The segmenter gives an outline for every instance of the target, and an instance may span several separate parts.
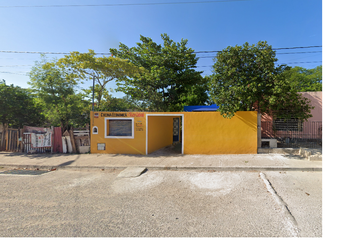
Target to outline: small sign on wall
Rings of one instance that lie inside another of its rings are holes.
[[[98,143],[97,146],[97,150],[105,150],[105,143]]]
[[[135,125],[136,125],[135,131],[143,131],[143,123],[141,121],[137,121]]]

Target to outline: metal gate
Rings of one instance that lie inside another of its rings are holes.
[[[322,148],[322,121],[315,121],[301,122],[297,120],[290,120],[288,121],[265,121],[261,122],[261,131],[262,139],[273,138],[277,139],[277,148],[298,148],[302,147],[307,148]]]
[[[37,142],[37,144],[32,142],[33,137],[30,135],[34,133],[25,133],[24,132],[23,137],[24,153],[51,153],[52,151],[52,146],[39,146]],[[51,132],[50,135],[50,140],[52,137]]]
[[[180,119],[178,118],[173,118],[173,142],[179,142],[180,138],[179,139],[180,133]]]

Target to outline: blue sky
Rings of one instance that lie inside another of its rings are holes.
[[[7,83],[27,88],[29,79],[26,73],[30,71],[35,61],[40,59],[40,54],[20,53],[6,53],[2,51],[68,53],[72,51],[87,52],[89,48],[99,53],[108,53],[110,48],[118,48],[119,41],[130,47],[135,46],[141,35],[152,38],[156,43],[161,43],[161,34],[166,33],[175,41],[188,38],[188,46],[197,51],[212,51],[221,50],[229,46],[241,45],[247,42],[254,44],[261,40],[266,41],[275,48],[282,48],[312,46],[322,46],[322,0],[252,0],[212,3],[206,3],[210,0],[192,0],[203,3],[184,4],[180,2],[192,2],[185,0],[81,0],[46,0],[12,0],[10,1],[0,1],[0,33],[0,79],[5,79]],[[306,49],[277,50],[278,63],[309,68],[313,68],[322,64],[322,48],[310,48]],[[197,66],[199,71],[204,71],[203,75],[210,75],[213,57],[199,59]],[[181,4],[164,4],[138,5],[142,3],[168,3],[178,2]],[[64,57],[57,54],[47,54],[48,59]],[[92,7],[88,6],[75,7],[67,5],[105,5]],[[106,6],[109,4],[137,4],[131,5]],[[66,5],[65,7],[43,7],[52,5]],[[199,57],[216,55],[214,54],[198,54]],[[312,52],[308,53],[288,54],[295,52]],[[86,83],[82,87],[86,88],[92,84]],[[114,83],[109,86],[115,88]]]

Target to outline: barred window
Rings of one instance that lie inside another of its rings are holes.
[[[303,122],[300,120],[296,118],[286,119],[280,118],[276,118],[278,119],[274,119],[274,121],[273,125],[276,131],[303,131]]]
[[[105,124],[106,132],[106,138],[134,138],[134,131],[133,118],[106,118]]]

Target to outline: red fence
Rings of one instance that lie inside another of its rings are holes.
[[[61,153],[63,152],[62,143],[62,132],[61,127],[54,127],[54,135],[53,148],[53,152],[56,153]]]

